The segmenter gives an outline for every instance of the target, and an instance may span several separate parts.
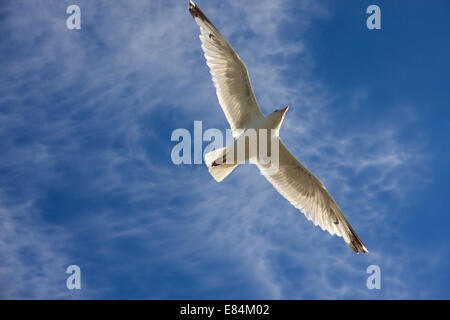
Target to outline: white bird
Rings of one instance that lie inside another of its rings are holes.
[[[201,31],[200,38],[205,57],[215,86],[219,102],[233,131],[233,136],[237,138],[232,146],[215,150],[205,155],[205,161],[212,176],[220,183],[237,165],[236,161],[227,160],[230,151],[243,136],[245,131],[251,129],[272,129],[271,139],[276,139],[279,147],[279,160],[277,173],[269,172],[268,165],[261,162],[259,158],[252,161],[257,165],[261,172],[277,191],[295,207],[304,213],[307,219],[333,235],[341,236],[347,244],[355,253],[368,251],[320,180],[304,167],[289,151],[279,139],[279,129],[289,106],[278,110],[265,117],[259,107],[253,92],[245,65],[230,45],[194,2],[189,1],[189,10],[195,21],[199,26]],[[249,160],[250,155],[246,153],[245,160]]]

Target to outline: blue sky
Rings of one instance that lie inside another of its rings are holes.
[[[369,250],[368,255],[354,255],[340,238],[333,237],[312,225],[271,187],[254,166],[240,166],[219,185],[210,177],[204,165],[173,165],[169,154],[176,143],[169,140],[174,129],[185,128],[192,132],[194,120],[203,120],[203,128],[228,129],[200,49],[199,30],[187,11],[188,1],[9,1],[0,6],[0,242],[0,298],[125,299],[405,299],[450,298],[449,258],[448,159],[450,44],[447,17],[450,7],[448,1],[320,1],[306,0],[196,1],[245,61],[258,102],[266,114],[289,103],[291,107],[279,133],[288,147],[325,184]],[[76,263],[82,271],[82,290],[67,290],[65,267]],[[365,9],[372,4],[380,5],[382,30],[367,30]],[[73,3],[81,7],[81,30],[66,29],[66,8]],[[366,268],[373,263],[381,267],[382,290],[368,290]]]

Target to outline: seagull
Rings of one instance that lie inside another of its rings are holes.
[[[238,55],[213,24],[193,1],[189,1],[189,8],[190,13],[200,28],[200,36],[201,44],[212,78],[220,105],[236,139],[234,145],[214,150],[205,154],[204,158],[210,173],[216,181],[220,182],[239,164],[226,158],[230,155],[230,148],[234,147],[248,129],[271,129],[271,138],[277,142],[278,150],[278,167],[275,173],[270,171],[267,164],[253,159],[262,174],[273,186],[276,190],[296,208],[303,212],[306,218],[332,235],[336,235],[343,238],[347,245],[356,253],[364,253],[368,251],[339,208],[336,203],[320,180],[315,176],[293,156],[279,138],[279,130],[289,106],[276,110],[267,116],[264,115],[259,107],[252,89],[246,67]],[[247,154],[245,160],[250,160]]]

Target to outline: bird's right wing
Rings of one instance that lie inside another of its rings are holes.
[[[247,69],[237,54],[230,45],[194,2],[190,1],[189,11],[196,22],[200,27],[201,33],[200,37],[204,53],[216,90],[219,102],[229,123],[235,137],[239,135],[240,131],[235,130],[245,128],[247,123],[253,120],[263,116],[255,97],[249,79]]]
[[[304,213],[308,220],[311,220],[316,226],[319,225],[323,230],[327,230],[330,234],[334,234],[343,237],[348,246],[356,253],[360,252],[364,253],[368,251],[346,219],[337,205],[320,180],[304,167],[289,151],[280,140],[279,143],[279,167],[275,174],[269,170],[269,165],[257,164],[261,172],[280,194],[288,200],[291,204]]]

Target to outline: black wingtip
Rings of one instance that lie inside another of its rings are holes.
[[[213,24],[212,23],[200,9],[192,0],[190,0],[189,3],[189,11],[193,18],[198,18],[209,23],[209,24],[213,26]]]
[[[190,0],[189,3],[189,11],[193,18],[201,17],[202,12],[201,11],[194,2]]]
[[[352,232],[351,238],[349,243],[346,244],[356,253],[363,253],[363,254],[368,252],[367,248],[366,248],[362,242],[353,230],[351,230]]]

